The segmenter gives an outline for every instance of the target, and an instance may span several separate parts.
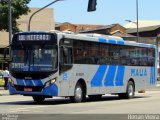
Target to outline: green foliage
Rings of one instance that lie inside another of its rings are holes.
[[[4,86],[2,85],[4,84],[1,77],[0,79],[0,86]]]
[[[0,70],[0,86],[3,86],[4,82],[3,84],[2,77],[2,73],[1,75],[2,70]]]
[[[20,31],[18,27],[18,25],[16,21],[16,20],[20,18],[21,15],[25,15],[26,14],[30,11],[28,6],[26,5],[32,0],[11,0],[12,2],[11,9],[12,7],[12,19],[13,33],[18,32],[16,31]],[[8,3],[6,2],[0,2],[0,31],[8,31]]]

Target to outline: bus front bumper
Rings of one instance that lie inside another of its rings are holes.
[[[19,94],[21,95],[32,96],[38,95],[43,96],[58,96],[58,88],[56,84],[51,84],[50,86],[42,88],[43,89],[39,92],[31,91],[27,91],[27,92],[23,90],[25,89],[21,90],[17,90],[15,86],[16,85],[13,85],[10,81],[9,83],[9,89],[10,95]],[[20,87],[24,88],[29,89],[29,87],[23,86]]]

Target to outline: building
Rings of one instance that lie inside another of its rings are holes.
[[[126,34],[126,28],[125,28],[119,24],[105,25],[98,25],[82,24],[72,24],[68,22],[64,22],[66,23],[58,23],[55,27],[56,30],[63,31],[69,31],[77,33],[94,33],[108,35],[121,36],[119,37],[128,36],[132,36],[128,34]]]
[[[141,37],[139,38],[139,42],[145,42],[155,44],[155,37],[157,40],[157,37],[160,33],[159,34],[160,21],[143,20],[139,20],[138,23],[138,30],[139,36],[137,37]],[[136,20],[134,21],[130,21],[129,19],[129,23],[128,23],[125,25],[123,26],[126,28],[126,32],[129,34],[134,35],[132,36],[137,36],[137,22]],[[142,40],[145,39],[148,38],[148,40]],[[153,40],[153,41],[150,40],[154,39]],[[136,42],[136,37],[135,40]]]
[[[36,31],[34,30],[45,31],[49,31],[55,29],[54,23],[54,19],[53,10],[52,8],[47,8],[43,10],[34,15],[34,17],[32,19],[30,26],[31,26],[31,30]],[[27,31],[28,26],[28,22],[29,18],[31,15],[32,14],[39,9],[37,8],[31,8],[31,12],[29,13],[27,14],[29,15],[23,15],[16,21],[20,24],[19,27],[22,31]]]
[[[94,33],[108,35],[112,35],[121,37],[125,36],[129,36],[131,35],[127,35],[126,32],[126,28],[125,28],[119,24],[110,24],[112,25],[101,26],[94,29],[91,29],[79,31],[81,33]]]
[[[76,27],[77,31],[77,32],[85,30],[94,29],[99,27],[103,27],[105,25],[97,25],[83,24],[76,24],[77,28]]]
[[[137,42],[142,42],[154,44],[157,44],[159,33],[160,35],[160,21],[143,20],[140,20],[138,21],[138,25],[139,41]],[[132,22],[131,20],[130,22],[123,26],[126,28],[126,32],[131,35],[135,36],[137,36],[137,22],[135,21]],[[134,38],[128,38],[136,41],[137,41],[137,38],[136,37]]]
[[[67,31],[76,32],[76,30],[77,26],[68,22],[63,22],[65,23],[60,23],[56,25],[55,24],[55,29],[61,31]]]
[[[157,37],[160,33],[160,24],[158,25],[152,26],[142,27],[138,28],[139,36],[140,37]],[[127,32],[129,34],[135,35],[136,37],[137,33],[137,28],[130,28],[132,29],[128,29]]]
[[[149,20],[138,20],[138,24],[139,24],[138,27],[140,28],[144,27],[155,26],[160,25],[160,21],[152,20],[153,21]],[[137,22],[135,19],[133,22],[131,21],[123,26],[127,29],[137,28],[137,23],[135,22]]]
[[[31,24],[31,30],[48,31],[55,29],[54,20],[53,9],[49,8],[47,8],[45,9],[40,12],[36,14],[35,15],[32,19]],[[7,32],[1,31],[0,34],[0,42],[1,40],[0,45],[0,69],[5,68],[3,67],[9,64],[7,62],[5,65],[5,60],[4,62],[3,57],[4,48],[8,46],[9,46],[9,40],[8,36],[9,36]],[[23,31],[27,31],[28,27],[28,22],[29,18],[31,15],[33,13],[39,9],[37,8],[30,8],[31,12],[26,15],[22,15],[17,21],[19,25],[20,30]]]
[[[94,29],[103,25],[96,25],[82,24],[74,24],[67,22],[63,22],[65,23],[60,23],[56,24],[55,29],[61,31],[68,31],[75,32],[75,33],[83,30]]]

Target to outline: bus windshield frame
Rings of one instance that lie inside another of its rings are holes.
[[[36,41],[38,40],[28,41],[27,39],[23,41],[20,41],[19,39],[20,34],[18,34],[13,37],[13,42],[11,47],[11,51],[12,63],[10,67],[10,70],[16,72],[30,71],[31,72],[45,72],[54,71],[58,69],[58,50],[57,41],[55,36],[51,34],[50,40],[46,41]],[[24,35],[23,33],[23,38],[25,38]],[[27,37],[29,36],[27,33]],[[37,34],[36,34],[37,36],[39,35]]]

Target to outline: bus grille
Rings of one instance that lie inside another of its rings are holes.
[[[16,90],[19,91],[24,91],[25,88],[31,88],[32,90],[32,92],[41,92],[43,88],[43,86],[25,86],[15,85]]]

